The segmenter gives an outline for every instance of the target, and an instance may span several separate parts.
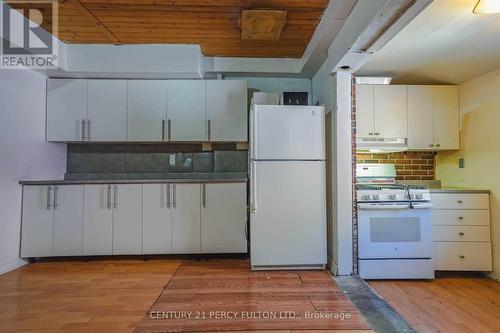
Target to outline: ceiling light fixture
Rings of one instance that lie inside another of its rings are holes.
[[[478,14],[491,14],[500,13],[500,0],[479,0],[473,10],[473,13]]]

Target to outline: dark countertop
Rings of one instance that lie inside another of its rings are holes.
[[[64,179],[23,180],[18,182],[22,185],[44,185],[99,184],[131,184],[154,183],[220,183],[243,182],[247,182],[248,178],[246,173],[183,173],[171,174],[152,173],[148,174],[67,174]]]

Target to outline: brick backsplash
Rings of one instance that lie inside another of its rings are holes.
[[[356,155],[356,163],[388,163],[395,164],[397,176],[396,180],[435,180],[435,160],[436,152],[409,152],[387,153],[358,153]]]

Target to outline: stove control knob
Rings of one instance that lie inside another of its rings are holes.
[[[420,200],[424,199],[424,195],[421,193],[417,193],[416,195],[416,199]]]
[[[372,194],[372,199],[375,200],[379,200],[380,199],[380,195],[376,194],[374,194],[373,196]]]
[[[396,194],[392,194],[389,196],[390,200],[396,200],[397,199],[397,195]]]
[[[372,199],[372,196],[370,195],[364,195],[360,198],[363,200],[367,200],[368,201]]]
[[[416,198],[416,195],[412,193],[411,195],[410,193],[410,199],[412,199],[412,200]]]

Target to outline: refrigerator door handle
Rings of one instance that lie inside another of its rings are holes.
[[[252,129],[251,150],[251,154],[253,159],[257,159],[257,141],[258,143],[257,136],[257,111],[254,106],[252,114]]]
[[[250,210],[251,214],[256,214],[257,210],[257,204],[258,200],[257,195],[257,176],[256,163],[252,161],[251,166],[251,190],[250,188],[251,196],[251,205]]]

